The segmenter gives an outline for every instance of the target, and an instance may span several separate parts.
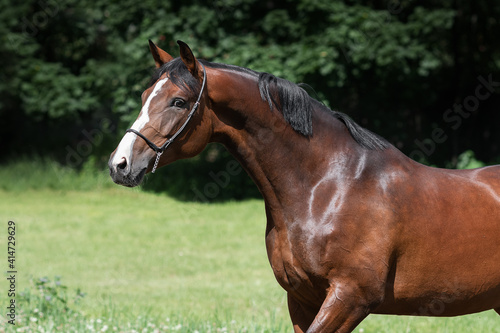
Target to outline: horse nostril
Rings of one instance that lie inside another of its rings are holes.
[[[127,161],[125,157],[122,157],[122,158],[117,165],[116,164],[117,169],[124,170],[127,166]]]

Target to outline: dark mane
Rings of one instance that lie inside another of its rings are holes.
[[[312,136],[313,132],[312,125],[312,109],[313,109],[311,97],[307,93],[307,92],[295,84],[267,73],[262,73],[259,75],[258,86],[262,99],[268,102],[271,110],[273,109],[273,104],[280,108],[286,121],[298,132],[306,136]],[[278,103],[274,100],[273,96],[278,96]]]
[[[313,132],[312,123],[312,118],[313,102],[317,102],[318,106],[327,109],[336,118],[343,122],[356,142],[365,148],[373,150],[382,150],[388,148],[390,144],[386,140],[355,123],[350,117],[343,113],[331,110],[308,95],[306,91],[297,85],[289,81],[279,78],[267,73],[260,73],[258,83],[259,89],[262,99],[268,102],[271,110],[273,109],[273,104],[279,107],[286,121],[298,132],[306,136],[312,136]],[[278,102],[274,100],[274,96],[278,96]]]
[[[200,60],[203,65],[207,67],[219,69],[225,69],[255,76],[258,81],[258,87],[262,99],[268,103],[271,110],[275,107],[283,114],[284,118],[291,126],[296,131],[306,136],[313,136],[312,119],[312,113],[313,107],[327,107],[322,105],[315,106],[314,103],[320,103],[309,96],[307,92],[296,84],[267,73],[260,73],[246,68],[230,65],[209,62]],[[201,88],[199,83],[190,73],[179,57],[156,69],[150,82],[150,86],[166,73],[172,82],[183,89],[191,91],[197,91]],[[360,126],[345,114],[327,109],[335,117],[344,123],[354,140],[363,147],[372,150],[382,150],[388,148],[390,145],[386,140],[366,129]]]

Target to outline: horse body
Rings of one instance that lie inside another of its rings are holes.
[[[409,159],[393,147],[378,140],[373,134],[363,131],[341,116],[333,117],[331,111],[311,99],[310,113],[299,117],[310,118],[314,134],[308,136],[309,127],[295,128],[289,124],[301,122],[291,116],[286,120],[278,109],[287,103],[285,96],[295,89],[284,85],[281,92],[276,81],[267,87],[255,72],[214,65],[207,67],[207,91],[203,102],[204,106],[191,128],[160,162],[160,166],[199,152],[210,141],[220,142],[235,156],[255,182],[264,197],[267,217],[266,244],[269,261],[279,284],[287,291],[290,314],[296,332],[351,332],[369,313],[452,316],[500,308],[500,167],[455,171],[426,167]],[[111,155],[110,162],[111,176],[119,183],[138,178],[128,175],[151,170],[151,162],[134,169],[131,158]],[[194,56],[181,46],[181,58],[193,75],[199,77]],[[140,161],[155,159],[142,142]],[[161,50],[152,52],[158,67],[162,65]]]
[[[452,316],[483,311],[488,309],[500,307],[500,252],[498,248],[500,233],[500,194],[499,167],[455,171],[431,168],[414,164],[412,176],[402,188],[402,195],[398,198],[400,225],[397,249],[398,255],[394,263],[394,275],[388,286],[387,301],[375,312],[386,313],[445,316]]]
[[[500,167],[491,167],[474,170],[445,170],[423,166],[409,159],[394,148],[390,148],[383,152],[364,150],[353,140],[343,124],[320,109],[315,107],[313,115],[315,134],[310,140],[289,130],[275,118],[275,134],[268,140],[271,145],[265,145],[265,140],[254,135],[257,129],[245,128],[241,130],[250,135],[240,135],[241,143],[232,136],[229,142],[220,139],[248,170],[266,198],[268,216],[267,243],[269,259],[279,282],[292,296],[318,308],[323,302],[327,291],[334,283],[326,277],[341,271],[344,275],[350,269],[355,277],[366,276],[366,285],[371,284],[374,279],[380,281],[380,285],[372,292],[374,312],[403,314],[456,315],[500,307],[500,252],[490,254],[486,249],[497,249],[500,236]],[[230,85],[239,93],[250,83],[243,81],[240,86],[233,80]],[[244,110],[256,117],[265,106],[259,106],[257,110]],[[488,272],[483,279],[477,279],[477,272]],[[478,298],[478,306],[470,302],[471,296]],[[268,170],[261,169],[270,163],[274,166]],[[245,155],[243,145],[253,153]],[[232,101],[238,98],[227,94]],[[240,127],[231,123],[231,129]],[[459,304],[462,299],[468,304]]]

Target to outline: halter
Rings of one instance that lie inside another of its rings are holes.
[[[203,80],[201,89],[199,95],[190,112],[185,122],[184,123],[171,138],[167,139],[163,145],[159,147],[153,143],[153,142],[146,138],[143,134],[136,130],[131,128],[127,129],[126,132],[131,132],[142,138],[148,145],[152,149],[156,152],[156,159],[152,171],[153,174],[157,168],[160,158],[163,153],[174,140],[184,129],[199,106],[199,103],[203,92],[206,85],[206,71],[204,65],[200,63],[202,67],[203,71]]]

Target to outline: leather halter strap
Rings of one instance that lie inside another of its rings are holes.
[[[203,77],[202,86],[199,94],[197,99],[188,115],[187,119],[183,124],[164,144],[159,147],[138,131],[134,129],[130,128],[125,131],[130,132],[135,134],[143,139],[147,143],[150,148],[156,152],[157,156],[152,171],[154,173],[158,165],[159,159],[162,154],[175,139],[180,135],[187,125],[199,106],[202,95],[206,85],[206,72],[205,68],[203,64],[199,63],[202,67],[203,71]]]

